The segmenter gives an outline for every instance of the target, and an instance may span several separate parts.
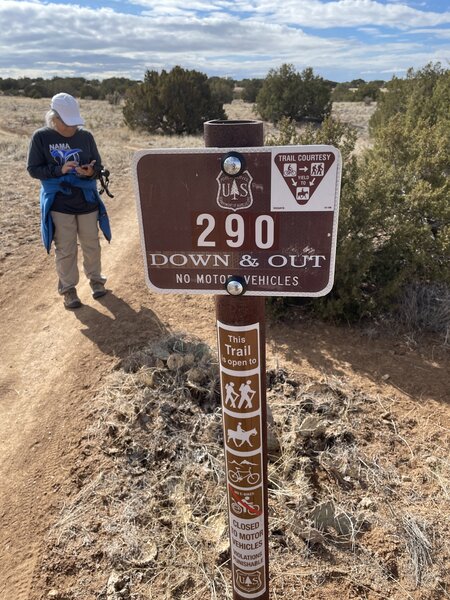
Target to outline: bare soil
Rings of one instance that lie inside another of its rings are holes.
[[[107,202],[114,234],[110,246],[102,240],[104,268],[110,293],[99,301],[93,301],[83,276],[78,289],[84,307],[66,312],[57,293],[53,257],[47,256],[39,240],[38,183],[29,178],[24,167],[30,133],[42,124],[48,101],[0,97],[0,142],[2,185],[0,192],[0,482],[0,600],[173,598],[184,599],[231,598],[221,473],[220,444],[213,358],[207,364],[209,381],[199,396],[187,391],[185,370],[173,374],[166,361],[174,346],[159,355],[154,348],[178,332],[192,337],[215,352],[215,321],[213,299],[207,296],[154,295],[145,287],[130,163],[135,149],[163,146],[203,146],[202,137],[168,138],[135,134],[122,125],[120,109],[100,102],[82,102],[82,110],[110,170],[114,199]],[[271,464],[272,598],[386,598],[423,600],[449,598],[450,480],[448,453],[450,443],[449,356],[442,340],[390,332],[378,326],[342,327],[311,321],[294,312],[288,320],[267,322],[268,369],[272,372],[268,395],[274,418],[273,431],[280,449]],[[190,435],[193,422],[198,425],[199,446],[208,448],[207,457],[193,468],[187,457],[197,449]],[[205,515],[200,492],[187,489],[201,471],[200,482],[216,494]],[[180,488],[161,487],[170,506],[157,495],[158,483],[167,482],[170,470],[183,484],[185,503],[179,505]],[[307,415],[327,420],[305,438],[298,434]],[[344,508],[355,533],[337,528],[339,508]],[[144,463],[138,454],[130,457],[129,446],[147,451]],[[198,499],[198,516],[189,504],[190,492]],[[228,111],[234,119],[245,107],[234,104]],[[171,445],[178,434],[185,445],[172,452]],[[143,427],[136,427],[136,415],[145,415]],[[295,461],[295,470],[285,468],[288,461]]]

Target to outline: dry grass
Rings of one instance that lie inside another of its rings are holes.
[[[218,391],[218,366],[208,346],[185,336],[172,336],[129,356],[120,369],[111,374],[95,404],[95,425],[89,435],[89,447],[101,449],[102,461],[91,464],[77,496],[65,507],[48,543],[52,551],[45,565],[49,586],[65,590],[61,598],[115,600],[160,598],[186,600],[221,600],[232,597],[230,571],[221,416]],[[269,479],[271,582],[273,598],[315,598],[319,586],[325,599],[334,597],[338,588],[345,598],[439,599],[448,597],[449,523],[448,480],[441,476],[446,470],[446,449],[438,444],[416,438],[414,421],[398,422],[384,400],[363,394],[335,378],[319,382],[299,381],[280,369],[268,373],[268,400],[272,409]],[[413,473],[423,461],[430,464],[418,482]],[[425,526],[425,520],[440,526]],[[100,581],[92,574],[101,573]]]

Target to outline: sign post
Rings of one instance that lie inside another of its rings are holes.
[[[220,372],[230,540],[233,593],[234,600],[254,599],[269,600],[268,569],[269,565],[268,540],[267,432],[265,341],[265,297],[241,295],[240,279],[237,274],[228,277],[229,295],[215,296]],[[204,124],[205,145],[213,147],[254,147],[263,145],[263,123],[259,122],[210,121]]]
[[[267,442],[265,339],[265,296],[293,296],[316,297],[326,295],[333,286],[342,157],[337,149],[327,145],[264,147],[262,121],[209,121],[204,124],[205,149],[162,149],[137,152],[134,162],[137,208],[148,286],[155,291],[170,293],[206,293],[215,295],[220,372],[233,594],[233,600],[269,600]]]

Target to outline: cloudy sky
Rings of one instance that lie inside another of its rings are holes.
[[[403,76],[409,67],[419,68],[431,61],[439,61],[447,68],[450,64],[450,0],[153,0],[72,0],[0,0],[0,77],[40,76],[47,78],[55,76],[82,76],[88,78],[119,76],[142,79],[146,69],[170,69],[176,65],[214,75],[234,77],[265,77],[270,68],[277,68],[284,63],[293,63],[297,70],[312,66],[315,73],[335,81],[391,79],[392,75]]]

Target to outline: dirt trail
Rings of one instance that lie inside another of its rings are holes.
[[[145,288],[131,182],[126,182],[109,204],[114,236],[112,245],[103,244],[104,270],[108,277],[109,294],[99,301],[92,300],[87,282],[83,278],[78,290],[85,306],[74,312],[64,310],[55,289],[56,279],[52,257],[47,257],[43,248],[23,246],[18,255],[9,257],[1,264],[0,291],[0,520],[0,600],[35,600],[39,597],[33,588],[36,564],[45,552],[45,536],[76,483],[74,465],[79,453],[78,444],[88,428],[91,400],[102,383],[102,376],[132,349],[159,335],[167,328],[196,335],[211,344],[215,344],[213,300],[209,297],[152,295]],[[393,344],[391,340],[320,325],[296,323],[268,327],[268,362],[320,377],[325,373],[348,377],[358,386],[388,395],[404,403],[404,410],[417,411],[420,402],[421,417],[439,419],[443,426],[448,423],[447,387],[445,355],[439,348],[427,347],[423,353],[405,343]]]
[[[183,329],[194,313],[201,317],[194,332],[212,343],[214,339],[213,303],[210,298],[154,297],[145,287],[133,192],[129,182],[125,189],[115,190],[116,198],[108,203],[113,229],[113,242],[109,245],[102,240],[104,271],[109,277],[107,287],[112,291],[99,301],[91,299],[89,285],[82,274],[78,288],[84,306],[76,311],[65,311],[55,289],[56,279],[52,256],[47,256],[41,247],[22,247],[18,254],[7,258],[1,265],[0,290],[0,449],[0,600],[34,599],[32,584],[35,566],[45,547],[45,534],[57,515],[64,497],[73,487],[73,465],[77,457],[77,444],[88,426],[90,400],[101,385],[102,376],[131,350],[165,331],[164,319],[170,314],[175,329]]]

